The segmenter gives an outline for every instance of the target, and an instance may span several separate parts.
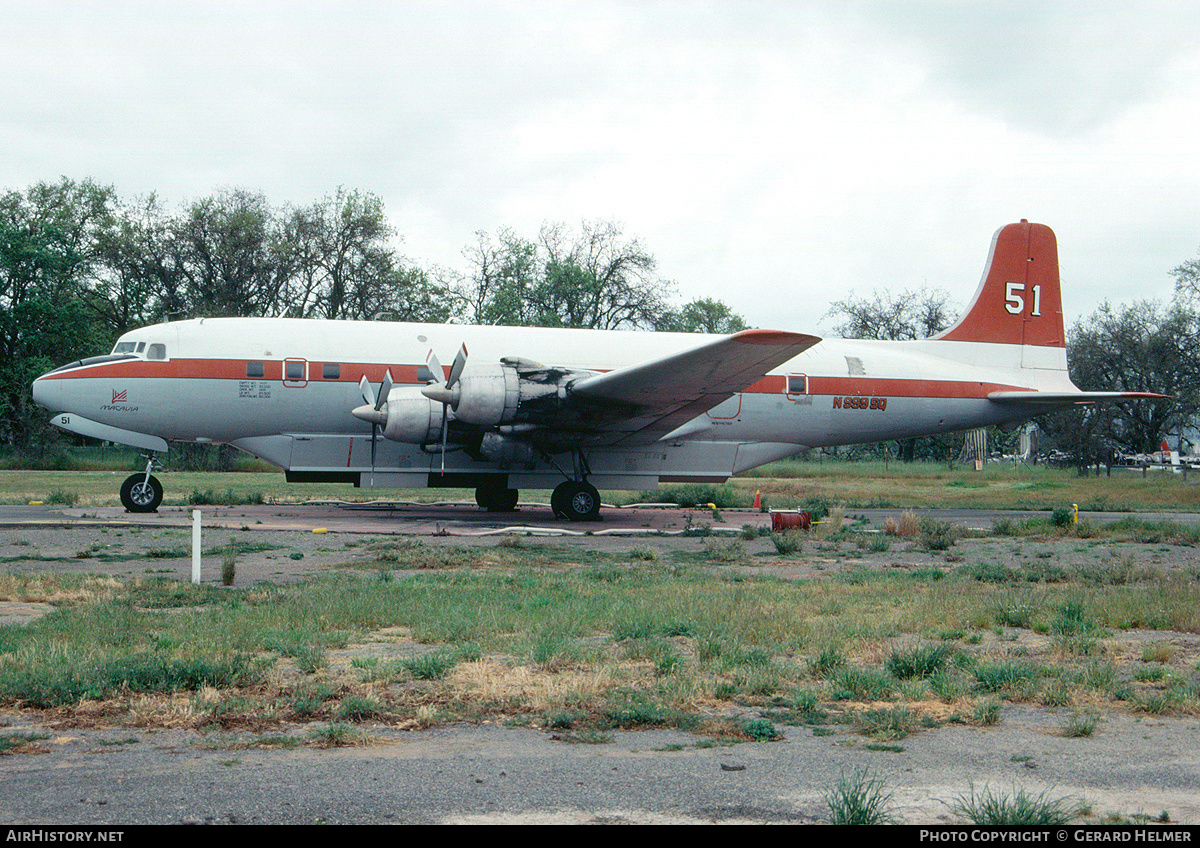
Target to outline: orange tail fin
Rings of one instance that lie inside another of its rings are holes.
[[[990,256],[980,285],[970,306],[956,323],[936,337],[942,340],[980,342],[1065,348],[1065,334],[1062,311],[1056,236],[1048,226],[1023,221],[1003,226],[994,236]]]

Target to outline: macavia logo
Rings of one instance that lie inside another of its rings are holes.
[[[127,389],[118,391],[114,389],[111,391],[112,397],[111,403],[106,405],[101,405],[100,410],[105,411],[137,412],[139,407],[126,405],[127,399]]]

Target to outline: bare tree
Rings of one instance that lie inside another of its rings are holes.
[[[870,300],[856,299],[852,293],[846,298],[832,304],[827,316],[842,319],[834,329],[844,337],[881,340],[911,340],[931,337],[950,325],[951,317],[948,295],[941,291],[917,292],[906,291],[896,295],[882,294],[876,291]],[[899,442],[900,458],[910,463],[919,455],[943,457],[954,435],[904,439]]]
[[[1176,297],[1190,301],[1200,298],[1200,259],[1191,259],[1172,270],[1171,274],[1176,278]]]
[[[949,326],[953,317],[948,296],[944,291],[917,292],[907,291],[894,295],[876,292],[870,300],[856,299],[852,292],[847,298],[833,303],[827,316],[842,319],[834,328],[844,338],[888,340],[911,340],[931,337]]]

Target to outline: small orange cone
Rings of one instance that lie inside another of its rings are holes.
[[[761,494],[760,490],[756,490],[753,506],[754,509],[761,509]]]

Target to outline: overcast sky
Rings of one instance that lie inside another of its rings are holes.
[[[849,294],[940,288],[964,306],[979,281],[993,232],[1022,217],[1048,224],[1058,233],[1068,322],[1111,303],[1172,296],[1172,269],[1200,252],[1200,2],[748,2],[268,2],[0,2],[0,191],[68,177],[110,184],[126,200],[155,191],[172,208],[229,187],[261,191],[274,205],[311,203],[342,186],[378,194],[402,238],[401,251],[418,265],[466,268],[461,252],[476,231],[506,227],[532,238],[544,221],[616,220],[657,257],[661,274],[676,282],[679,300],[718,297],[756,326],[829,333],[828,304]]]

